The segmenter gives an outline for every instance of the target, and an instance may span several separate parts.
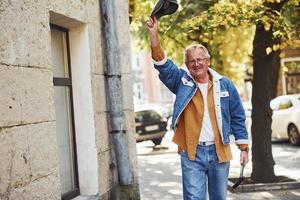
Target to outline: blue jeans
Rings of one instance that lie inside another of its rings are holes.
[[[227,196],[227,185],[228,177],[230,162],[222,163],[218,163],[215,144],[207,146],[202,146],[198,145],[195,160],[189,160],[186,152],[180,152],[181,158],[182,177],[183,185],[183,192],[184,200],[205,200],[207,192],[208,190],[209,200],[226,200]]]

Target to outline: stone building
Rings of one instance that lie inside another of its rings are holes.
[[[0,0],[0,120],[0,200],[39,199],[47,200],[64,199],[139,199],[136,147],[134,137],[134,125],[130,52],[128,12],[128,2],[123,0]],[[112,53],[117,55],[117,64],[120,74],[108,74],[109,49],[106,45],[108,35],[106,25],[114,27],[116,50]],[[116,78],[120,81],[116,91],[121,94],[121,102],[117,102],[120,116],[114,116],[111,112],[114,100],[110,87],[109,78]],[[103,2],[109,5],[114,12],[110,13],[114,23],[106,23],[108,16],[103,10]],[[119,131],[114,128],[114,123],[117,118],[121,122]]]

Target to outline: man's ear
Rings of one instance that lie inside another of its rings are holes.
[[[189,70],[189,67],[187,63],[185,61],[185,65],[188,70]]]
[[[208,65],[210,68],[211,63],[211,59],[209,57],[208,61]]]

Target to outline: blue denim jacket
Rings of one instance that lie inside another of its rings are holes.
[[[215,108],[217,122],[221,135],[223,144],[230,144],[229,135],[234,134],[236,144],[248,144],[248,135],[245,124],[245,112],[238,93],[235,87],[231,81],[225,77],[222,76],[210,68],[209,67],[209,72],[212,77]],[[159,72],[159,78],[168,88],[172,92],[176,95],[173,111],[172,126],[175,130],[179,117],[185,108],[197,91],[198,87],[195,81],[187,71],[180,69],[169,59],[164,59],[163,61],[155,62],[154,66]]]

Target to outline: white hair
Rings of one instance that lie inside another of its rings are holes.
[[[194,44],[187,46],[185,49],[184,53],[185,57],[185,62],[187,59],[187,55],[190,50],[199,49],[199,48],[203,50],[205,54],[205,58],[210,58],[210,55],[207,49],[204,45],[200,44]]]

